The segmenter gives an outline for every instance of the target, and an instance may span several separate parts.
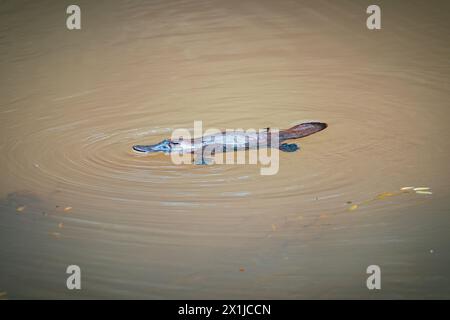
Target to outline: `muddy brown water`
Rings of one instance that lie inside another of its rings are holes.
[[[367,1],[185,1],[78,1],[82,12],[82,30],[68,31],[65,25],[67,1],[7,1],[0,4],[0,173],[0,292],[2,298],[322,298],[450,298],[450,219],[449,162],[450,70],[449,3],[445,1],[381,1],[382,31],[369,31],[365,25]],[[328,123],[328,129],[299,141],[301,152],[280,154],[280,169],[277,175],[262,176],[258,165],[177,166],[165,155],[141,156],[130,150],[133,144],[154,143],[168,137],[175,128],[192,128],[195,120],[202,120],[205,128],[286,128],[306,120],[318,120]],[[66,267],[72,264],[81,266],[82,290],[70,292],[66,287]],[[382,289],[376,292],[366,289],[366,267],[379,264],[382,272]],[[405,186],[430,187],[432,195],[399,190]]]

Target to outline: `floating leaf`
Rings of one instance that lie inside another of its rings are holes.
[[[63,224],[61,221],[58,225],[58,228],[63,228]]]
[[[245,270],[246,269],[242,267],[238,270],[241,272],[244,272]]]
[[[404,190],[411,190],[415,188],[412,186],[408,186],[410,187],[402,187],[400,190],[406,191]]]
[[[351,211],[353,211],[357,209],[359,207],[357,206],[359,205],[355,204],[351,206],[350,206],[348,210]]]
[[[18,212],[20,212],[25,211],[23,210],[27,207],[25,206],[20,206],[16,208],[17,213]]]
[[[73,209],[71,208],[73,207],[68,206],[64,208],[64,211],[67,212]]]
[[[376,200],[381,200],[387,197],[390,197],[395,195],[395,193],[388,192],[384,192],[380,194],[375,197]]]

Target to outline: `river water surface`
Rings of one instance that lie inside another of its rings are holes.
[[[372,31],[366,27],[368,1],[220,1],[187,0],[181,1],[76,1],[81,8],[82,30],[68,31],[66,25],[68,1],[3,1],[0,5],[0,298],[148,298],[152,299],[223,298],[450,298],[450,185],[449,174],[450,152],[450,26],[448,1],[378,1],[382,11],[382,30]],[[192,129],[195,120],[202,120],[204,128],[288,128],[303,121],[316,120],[328,123],[328,129],[299,141],[301,151],[281,154],[278,174],[261,176],[259,165],[176,165],[164,154],[142,156],[132,151],[131,145],[159,142],[178,128]],[[74,264],[81,268],[82,290],[66,289],[66,266]],[[381,266],[382,290],[368,290],[366,269],[370,265]],[[421,193],[400,188],[409,186],[430,188]]]

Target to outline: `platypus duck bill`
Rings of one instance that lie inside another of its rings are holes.
[[[251,146],[255,146],[264,145],[268,147],[272,147],[270,141],[270,128],[263,134],[258,133],[252,136],[244,132],[221,133],[217,135],[210,135],[195,139],[175,141],[166,139],[157,144],[149,145],[137,145],[133,146],[133,150],[143,153],[161,152],[168,153],[174,152],[185,153],[191,153],[209,146],[215,146],[217,150],[247,150]],[[297,125],[289,129],[279,131],[279,150],[287,152],[294,152],[300,148],[295,144],[281,143],[286,140],[302,138],[325,129],[328,124],[319,122],[309,122]]]
[[[152,145],[137,145],[133,146],[133,150],[144,153],[155,152],[164,152],[166,153],[171,151],[170,140],[166,139],[159,143]]]

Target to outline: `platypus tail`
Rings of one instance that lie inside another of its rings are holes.
[[[294,126],[291,128],[286,130],[280,131],[280,141],[284,140],[301,138],[312,134],[320,131],[326,128],[327,124],[326,123],[316,122],[307,122],[309,123],[304,123]]]

